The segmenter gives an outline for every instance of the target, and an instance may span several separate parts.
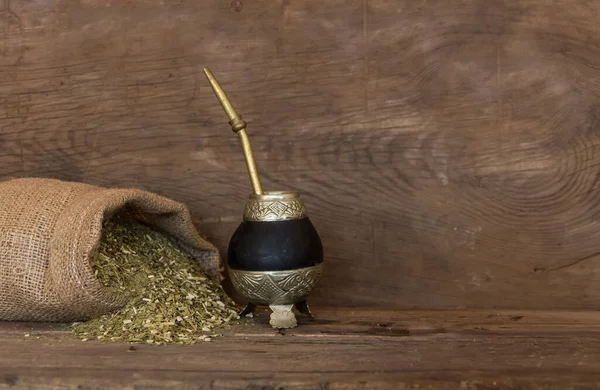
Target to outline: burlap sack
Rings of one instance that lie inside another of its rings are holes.
[[[89,259],[95,255],[100,239],[103,219],[123,210],[142,221],[152,224],[170,236],[186,251],[197,259],[213,279],[221,281],[219,253],[213,245],[199,236],[192,223],[188,209],[182,204],[151,193],[134,189],[109,189],[84,184],[47,179],[17,179],[0,183],[0,320],[69,322],[89,319],[115,310],[126,304],[126,297],[119,295],[113,295],[96,280],[89,264]]]

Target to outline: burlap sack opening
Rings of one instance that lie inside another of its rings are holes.
[[[100,284],[94,276],[88,260],[95,255],[101,237],[103,220],[118,212],[124,212],[136,219],[154,226],[169,236],[184,250],[198,260],[211,278],[221,282],[220,256],[216,247],[201,237],[193,225],[189,210],[182,204],[152,193],[136,189],[110,189],[79,183],[34,178],[30,179],[17,179],[0,183],[0,320],[66,322],[85,320],[116,310],[126,304],[127,297],[114,294]]]

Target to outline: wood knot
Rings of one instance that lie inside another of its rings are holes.
[[[243,2],[240,0],[233,0],[230,5],[230,9],[236,12],[238,12],[242,11],[243,7]]]

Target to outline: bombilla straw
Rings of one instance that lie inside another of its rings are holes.
[[[223,90],[211,72],[208,68],[204,68],[204,72],[217,98],[221,104],[225,112],[230,120],[229,123],[232,127],[233,132],[239,135],[248,170],[254,193],[261,196],[263,193],[249,139],[245,130],[247,125],[245,121],[243,121],[241,116],[236,113],[231,103]]]

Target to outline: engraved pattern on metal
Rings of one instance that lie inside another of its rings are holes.
[[[297,326],[297,320],[295,315],[293,311],[293,305],[271,305],[269,306],[272,311],[269,323],[272,327],[276,329],[280,329],[293,328]]]
[[[279,271],[245,271],[229,269],[229,273],[233,286],[238,292],[252,303],[262,305],[282,305],[295,303],[305,299],[321,278],[323,271],[323,263],[316,266],[293,270]]]
[[[244,214],[244,220],[251,221],[277,221],[299,219],[303,218],[307,216],[306,210],[303,203],[300,199],[266,201],[258,199],[251,199],[247,202]]]

